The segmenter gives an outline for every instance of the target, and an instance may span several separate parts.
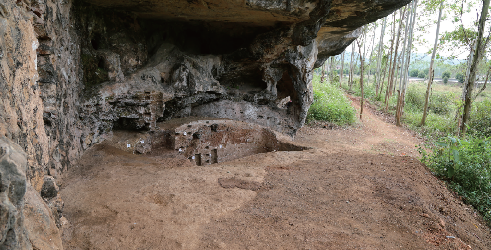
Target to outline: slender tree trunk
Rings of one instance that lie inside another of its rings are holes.
[[[367,81],[368,85],[370,83],[371,67],[370,68],[371,63],[371,59],[373,54],[373,50],[374,44],[376,33],[376,25],[374,25],[374,29],[372,41],[371,45],[372,47],[369,58],[368,65],[368,70],[369,68],[368,74]],[[375,22],[374,24],[376,24]]]
[[[379,100],[381,99],[381,95],[383,90],[384,81],[386,76],[387,71],[387,67],[388,59],[387,57],[385,61],[385,66],[383,70],[383,75],[381,79],[381,84],[379,94],[377,98]],[[382,65],[384,65],[384,62],[382,62]]]
[[[365,58],[366,52],[366,41],[365,41],[367,37],[367,31],[365,28],[363,36],[364,37],[363,48],[363,58]],[[361,64],[360,66],[360,78],[363,74],[363,72],[361,72]]]
[[[401,126],[400,118],[401,118],[400,110],[402,98],[401,97],[403,93],[402,89],[403,75],[404,71],[405,59],[406,48],[408,36],[408,28],[409,22],[408,22],[411,18],[412,10],[411,8],[406,19],[404,35],[403,48],[401,54],[401,65],[399,69],[400,70],[399,87],[397,93],[397,101],[395,117],[396,121],[396,126]]]
[[[329,81],[329,76],[328,78],[330,71],[330,58],[332,58],[332,56],[326,60],[325,65],[325,69],[326,73],[325,78],[328,83]]]
[[[442,0],[439,10],[439,17],[438,17],[436,33],[435,41],[432,54],[430,66],[428,75],[431,76],[433,71],[434,59],[435,59],[438,42],[439,36],[439,32],[444,1]],[[428,77],[430,78],[428,82],[427,88],[425,96],[425,102],[423,111],[423,115],[420,126],[424,126],[427,115],[428,108],[429,102],[429,95],[431,87],[433,81],[433,77]]]
[[[389,91],[390,83],[389,85],[390,80],[392,77],[392,70],[393,56],[393,52],[395,40],[395,36],[396,16],[396,12],[394,12],[393,15],[392,34],[391,44],[388,61],[388,65],[385,65],[388,66],[388,76],[387,81],[388,81],[386,89],[385,98],[385,103],[388,104]],[[385,72],[386,72],[387,67],[386,69],[385,67]],[[384,78],[385,78],[385,73],[384,72]],[[386,109],[387,111],[387,106]]]
[[[325,79],[325,72],[326,74],[325,70],[325,66],[327,62],[327,59],[321,67],[321,77],[320,82],[323,83]]]
[[[410,9],[407,15],[409,16],[406,19],[404,35],[403,48],[401,54],[401,65],[400,70],[399,87],[399,91],[401,91],[404,77],[405,66],[406,62],[406,57],[405,57],[407,50],[406,51],[409,36],[409,32],[408,30],[410,25],[409,21],[412,20],[412,10],[410,6]]]
[[[349,87],[349,91],[353,90],[352,89],[353,77],[353,62],[355,46],[355,45],[354,41],[352,45],[351,56],[350,66],[349,77],[349,81],[348,83]]]
[[[395,93],[396,90],[397,80],[398,82],[401,76],[400,75],[400,70],[398,70],[402,67],[401,63],[402,59],[402,55],[403,54],[399,55],[399,57],[397,61],[397,69],[395,73],[395,77],[393,87],[392,93]]]
[[[466,73],[462,90],[461,99],[463,104],[458,106],[457,110],[456,111],[455,119],[458,119],[458,125],[459,129],[458,133],[460,134],[461,131],[460,128],[462,124],[462,119],[461,112],[465,103],[466,86],[466,82],[468,81],[470,73],[470,67],[472,63],[474,57],[474,53],[476,49],[476,42],[475,40],[471,48],[471,51],[468,57],[467,62]]]
[[[340,80],[339,87],[341,87],[341,85],[344,73],[344,59],[345,51],[343,51],[341,55],[341,65],[340,76]]]
[[[331,56],[331,61],[329,65],[330,68],[329,69],[330,75],[329,73],[329,78],[328,78],[331,83],[333,82],[333,78],[334,74],[335,66],[334,56]]]
[[[409,81],[408,76],[409,78],[409,66],[411,61],[412,49],[413,36],[414,32],[414,28],[416,25],[417,20],[416,19],[417,15],[416,11],[417,11],[418,0],[413,0],[414,2],[414,11],[413,9],[412,19],[410,27],[410,31],[409,35],[410,35],[408,43],[406,64],[404,77],[404,87],[403,85],[404,95],[405,95]],[[405,101],[403,98],[403,108],[405,104]]]
[[[381,30],[381,36],[380,36],[377,61],[377,67],[375,81],[376,79],[376,96],[380,95],[379,94],[380,81],[382,60],[383,50],[383,37],[384,39],[386,25],[387,17],[385,17],[383,21],[383,24]]]
[[[393,58],[394,62],[392,66],[392,70],[388,88],[389,88],[388,95],[386,95],[386,100],[385,98],[386,104],[386,111],[388,110],[388,106],[389,100],[393,93],[395,86],[394,78],[397,78],[396,73],[397,64],[398,56],[398,47],[399,47],[401,31],[403,26],[402,24],[405,13],[407,9],[407,7],[405,7],[403,11],[400,12],[400,18],[397,36],[396,43],[396,45]]]
[[[363,109],[364,105],[364,86],[363,82],[364,60],[364,55],[362,55],[361,48],[360,44],[359,44],[358,40],[356,40],[358,44],[359,51],[360,65],[360,88],[361,92],[360,111],[360,120],[362,120]]]
[[[416,12],[418,0],[414,0],[412,10],[410,14],[410,22],[409,27],[406,27],[406,32],[407,30],[405,41],[407,37],[407,44],[403,47],[407,47],[405,52],[407,57],[405,59],[403,56],[403,61],[401,72],[401,78],[399,91],[398,106],[396,110],[396,126],[402,126],[401,121],[402,116],[405,103],[405,97],[408,81],[408,73],[409,65],[411,57],[412,42],[413,38],[413,32],[416,21]],[[404,59],[406,60],[404,64]]]
[[[465,135],[467,130],[467,124],[469,120],[472,102],[472,93],[475,82],[477,69],[478,64],[482,56],[484,48],[482,45],[483,35],[485,26],[486,18],[488,14],[488,9],[490,4],[490,0],[483,0],[483,5],[481,14],[479,22],[478,33],[476,44],[476,48],[472,62],[469,71],[470,71],[469,78],[466,82],[465,89],[466,89],[465,96],[464,107],[462,119],[462,123],[460,127],[461,135]]]

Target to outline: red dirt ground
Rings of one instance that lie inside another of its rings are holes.
[[[66,249],[491,249],[491,232],[471,206],[466,205],[451,192],[418,161],[415,145],[422,142],[411,132],[388,123],[384,117],[375,115],[370,109],[365,109],[363,120],[358,125],[348,128],[326,129],[321,126],[305,126],[298,133],[293,143],[313,148],[305,151],[288,151],[263,153],[228,162],[201,167],[192,165],[186,160],[129,154],[104,142],[88,150],[78,165],[71,170],[64,179],[61,192],[65,205],[64,213],[69,222],[64,227],[63,241]]]

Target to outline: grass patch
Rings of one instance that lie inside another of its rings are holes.
[[[350,125],[354,123],[356,113],[355,109],[351,106],[350,101],[344,94],[343,90],[336,86],[328,83],[320,83],[320,75],[314,75],[313,83],[314,95],[314,101],[309,110],[307,118],[307,121],[317,120],[326,121],[339,125]]]

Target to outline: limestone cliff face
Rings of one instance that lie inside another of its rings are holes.
[[[13,197],[0,195],[0,211],[2,211],[2,234],[0,238],[0,249],[62,249],[61,240],[56,223],[59,219],[56,206],[58,197],[41,197],[41,192],[45,185],[45,177],[54,176],[66,169],[70,163],[78,157],[82,151],[77,124],[78,86],[81,73],[79,62],[79,47],[73,27],[73,19],[70,19],[71,3],[47,0],[37,1],[0,1],[0,136],[5,138],[2,142],[2,146],[8,154],[4,156],[6,160],[0,164],[2,170],[8,169],[8,166],[22,166],[20,173],[24,176],[22,185],[11,181],[14,176],[11,171],[2,172],[0,186],[7,188],[6,195],[11,190],[16,190],[16,203],[12,202]],[[20,155],[24,156],[9,159],[10,155]],[[10,200],[14,207],[8,205]]]
[[[75,163],[84,150],[110,136],[113,129],[132,130],[157,130],[156,122],[190,116],[234,119],[266,126],[291,136],[303,125],[312,100],[312,70],[321,65],[328,57],[342,52],[357,36],[359,27],[389,14],[410,1],[388,0],[365,1],[357,0],[293,0],[277,1],[255,0],[201,0],[175,1],[153,0],[140,1],[132,0],[11,0],[0,2],[0,137],[4,136],[7,145],[20,154],[25,151],[26,166],[23,172],[2,172],[0,187],[6,187],[10,175],[25,176],[24,192],[15,197],[1,196],[0,211],[18,211],[2,214],[9,222],[8,227],[1,227],[0,247],[10,243],[11,249],[24,248],[54,249],[61,248],[56,226],[60,226],[63,205],[57,194],[56,177]],[[47,218],[42,225],[36,225],[37,218]]]

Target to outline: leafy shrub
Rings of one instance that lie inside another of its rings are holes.
[[[457,73],[456,75],[456,79],[460,82],[458,83],[463,83],[464,81],[465,76],[461,73]]]
[[[475,103],[472,110],[471,115],[471,119],[469,129],[469,133],[477,136],[484,137],[491,137],[491,100],[487,99],[483,101]]]
[[[418,77],[419,71],[418,69],[414,69],[410,71],[410,76],[413,77]]]
[[[441,115],[448,115],[452,113],[456,108],[456,94],[451,92],[434,92],[431,98],[429,109],[435,113]]]
[[[418,110],[422,111],[424,106],[425,98],[424,100],[425,94],[423,93],[425,93],[421,86],[416,84],[411,84],[413,85],[409,85],[407,91],[406,89],[406,94],[405,98],[406,102],[406,107],[413,110]]]
[[[420,71],[418,75],[419,78],[426,78],[426,73],[424,71]]]
[[[447,71],[442,74],[442,78],[446,78],[444,77],[450,78],[451,74],[451,73]]]
[[[467,140],[462,140],[451,137],[445,137],[434,145],[429,147],[433,153],[429,154],[424,150],[420,148],[423,157],[422,162],[426,164],[435,174],[448,182],[449,186],[462,196],[465,202],[472,205],[482,213],[487,222],[491,224],[491,139],[485,139],[471,138]]]
[[[328,121],[340,125],[352,124],[355,120],[356,111],[351,105],[349,99],[344,94],[344,92],[335,85],[327,84],[322,85],[318,75],[316,75],[313,80],[314,94],[314,101],[309,110],[307,118],[309,120],[319,120]]]
[[[443,79],[443,83],[446,84],[448,83],[449,77],[445,76]]]
[[[331,83],[334,84],[339,84],[340,79],[339,74],[337,74],[331,77]]]

